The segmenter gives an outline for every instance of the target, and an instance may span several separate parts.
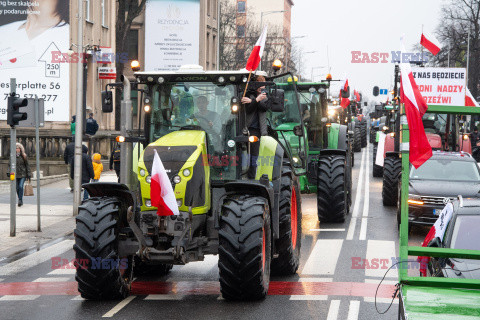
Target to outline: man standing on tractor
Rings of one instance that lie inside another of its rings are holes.
[[[260,87],[248,90],[246,95],[242,98],[241,102],[245,104],[247,116],[246,123],[249,131],[249,135],[258,137],[267,135],[266,112],[268,108],[265,102],[267,101],[267,96],[264,85]],[[259,141],[251,143],[250,162],[250,166],[247,175],[249,179],[255,179],[258,155],[259,153],[260,142]],[[255,82],[265,82],[266,80],[264,76],[260,75],[255,78]],[[252,84],[254,87],[255,83]]]

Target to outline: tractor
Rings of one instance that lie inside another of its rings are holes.
[[[305,171],[307,162],[306,139],[295,82],[286,82],[291,73],[267,76],[265,82],[249,82],[249,71],[205,71],[199,66],[188,65],[176,71],[135,72],[132,89],[140,91],[145,115],[142,127],[139,131],[132,130],[131,117],[128,121],[129,103],[122,103],[122,116],[126,117],[124,135],[116,138],[122,144],[122,161],[132,164],[122,173],[121,183],[92,183],[82,185],[92,196],[79,206],[76,221],[74,250],[77,258],[88,261],[86,268],[78,268],[76,274],[79,291],[84,298],[96,300],[124,298],[130,293],[134,272],[147,267],[165,275],[173,266],[204,260],[205,255],[218,255],[219,280],[221,295],[228,300],[262,300],[268,292],[270,275],[294,275],[299,267],[302,231],[301,224],[302,218],[299,177]],[[265,85],[268,96],[268,136],[251,136],[246,122],[246,108],[240,102],[247,86],[253,90]],[[175,194],[179,215],[163,216],[161,210],[153,206],[151,197],[152,167],[155,154],[159,155]],[[252,143],[260,143],[255,178],[248,179]],[[102,107],[105,112],[112,109],[112,90],[102,92]],[[279,139],[278,132],[285,123],[293,125],[294,135],[286,139]],[[131,87],[130,81],[123,76],[123,83],[116,84],[118,89],[123,89],[124,100]],[[208,117],[199,110],[199,98],[208,104]],[[121,261],[107,270],[96,267],[107,261]]]

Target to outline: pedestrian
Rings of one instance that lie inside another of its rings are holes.
[[[89,183],[91,179],[93,179],[95,175],[94,174],[92,160],[88,155],[88,148],[84,145],[82,145],[82,173],[81,180],[82,184]],[[72,161],[71,164],[71,173],[70,175],[73,180],[74,178],[74,161]],[[84,191],[84,195],[83,200],[85,200],[89,197],[88,193],[85,189]]]
[[[478,140],[479,142],[480,136],[478,129],[475,125],[473,132],[472,134],[471,132],[471,136],[470,138],[472,147],[477,145]]]
[[[101,161],[101,156],[98,152],[93,155],[93,159],[92,163],[94,172],[94,175],[93,182],[98,182],[100,178],[101,174],[103,170],[103,165]]]
[[[110,167],[109,165],[110,170],[115,170],[118,180],[119,183],[120,181],[120,160],[121,160],[120,156],[121,152],[120,153],[120,148],[117,144],[113,150],[111,155],[110,158]]]
[[[247,176],[250,179],[254,179],[256,174],[257,160],[259,152],[260,143],[260,136],[267,136],[266,112],[268,108],[266,103],[267,99],[267,95],[265,90],[265,86],[256,86],[254,82],[252,85],[253,89],[248,90],[245,96],[241,100],[242,104],[244,104],[246,109],[246,123],[250,136],[257,136],[259,139],[257,142],[250,143],[250,164]],[[258,75],[255,79],[256,82],[265,82],[266,80],[264,76]]]
[[[74,193],[73,192],[74,184],[73,179],[71,176],[71,163],[74,161],[75,145],[74,141],[71,141],[66,147],[64,151],[64,161],[67,166],[69,181],[70,192]]]
[[[99,127],[97,122],[93,117],[93,113],[89,113],[89,117],[86,121],[86,129],[85,133],[88,135],[92,136],[95,135],[98,130]]]
[[[16,190],[18,198],[18,205],[20,208],[23,204],[24,186],[26,178],[30,181],[31,177],[31,171],[28,162],[24,147],[21,143],[16,143],[16,170],[15,174],[16,180]],[[11,169],[11,163],[10,166]]]
[[[73,137],[75,136],[76,122],[76,115],[74,115],[73,114],[72,119],[70,126],[71,133]]]

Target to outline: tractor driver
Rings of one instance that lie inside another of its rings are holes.
[[[221,121],[218,114],[216,112],[208,110],[208,106],[209,102],[206,96],[198,96],[195,102],[196,107],[198,108],[198,112],[195,113],[194,116],[198,122],[199,126],[206,131],[214,134],[219,135],[221,130]]]

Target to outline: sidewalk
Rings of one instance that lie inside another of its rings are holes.
[[[72,234],[75,227],[75,220],[73,216],[73,195],[70,191],[68,179],[63,180],[47,185],[41,187],[41,224],[42,232],[36,232],[37,226],[37,210],[36,201],[37,189],[34,189],[35,197],[23,197],[24,205],[21,207],[16,206],[16,237],[10,237],[10,194],[6,193],[0,194],[0,259],[28,249],[34,249],[49,241]],[[116,182],[117,178],[114,171],[107,171],[102,174],[100,182]]]

